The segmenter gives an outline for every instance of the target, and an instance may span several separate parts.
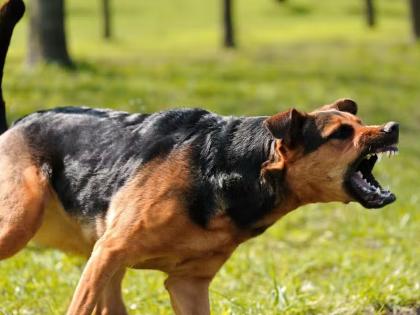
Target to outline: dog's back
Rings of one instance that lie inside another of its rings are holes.
[[[166,154],[189,139],[189,133],[195,128],[194,123],[208,112],[197,110],[171,111],[151,115],[145,114],[131,114],[124,112],[75,107],[68,107],[38,112],[27,116],[17,121],[13,127],[20,131],[28,141],[50,179],[52,185],[66,211],[75,215],[94,216],[106,211],[111,198],[128,179],[143,165],[157,156]]]
[[[249,187],[249,182],[258,183],[260,166],[265,161],[271,138],[267,130],[263,126],[264,117],[246,118],[220,116],[201,109],[179,109],[150,114],[131,114],[124,112],[76,107],[67,107],[37,112],[22,118],[15,123],[10,131],[21,134],[26,143],[30,144],[31,152],[44,172],[63,207],[70,214],[91,219],[97,215],[103,215],[107,210],[111,199],[123,185],[139,172],[143,166],[155,159],[165,159],[171,152],[184,150],[189,151],[190,172],[194,178],[190,192],[184,192],[195,197],[188,210],[193,220],[202,225],[206,225],[211,216],[217,211],[216,199],[223,199],[228,209],[241,225],[248,224],[257,218],[244,216],[243,208],[250,208],[250,213],[262,214],[261,208],[265,201],[253,200],[262,194],[254,192],[258,185]],[[245,162],[234,157],[247,153],[249,159]]]

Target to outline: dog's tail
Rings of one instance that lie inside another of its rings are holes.
[[[0,135],[7,130],[8,126],[7,126],[5,102],[3,98],[2,83],[4,66],[7,53],[13,31],[14,27],[23,15],[25,10],[25,6],[22,0],[8,0],[1,6],[0,11]]]

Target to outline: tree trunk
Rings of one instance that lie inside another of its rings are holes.
[[[105,39],[109,39],[112,37],[111,22],[111,11],[110,4],[111,0],[102,0],[103,20],[103,36]]]
[[[418,40],[420,39],[420,0],[410,0],[411,10],[412,20],[412,24],[413,34],[415,39]]]
[[[72,62],[67,50],[64,20],[65,16],[64,7],[64,0],[29,0],[29,51],[27,57],[28,64],[32,66],[40,62],[53,63],[59,64],[65,66],[71,66]]]
[[[232,48],[235,47],[235,38],[234,33],[233,18],[233,14],[232,1],[234,0],[222,0],[223,2],[223,20],[224,42],[224,46],[228,48]]]
[[[374,4],[374,0],[366,0],[366,11],[367,25],[371,28],[373,28],[376,24],[376,14]]]

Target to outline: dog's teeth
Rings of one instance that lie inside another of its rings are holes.
[[[361,178],[363,178],[363,175],[361,171],[359,171],[355,174]]]
[[[381,194],[381,191],[379,187],[376,188],[376,193]]]
[[[380,162],[382,158],[382,154],[380,153],[378,153],[377,156],[377,162]]]

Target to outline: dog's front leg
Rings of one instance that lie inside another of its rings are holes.
[[[169,276],[165,282],[165,286],[170,295],[172,307],[177,315],[209,315],[210,313],[208,290],[211,278]]]
[[[120,251],[116,243],[109,240],[105,237],[102,237],[96,244],[88,261],[80,279],[66,315],[91,315],[96,304],[103,290],[113,275],[124,266],[124,258],[123,251]]]
[[[123,279],[125,272],[125,268],[116,272],[108,282],[106,286],[103,290],[101,295],[96,305],[94,312],[95,315],[127,315],[122,295],[121,288],[121,283]]]

